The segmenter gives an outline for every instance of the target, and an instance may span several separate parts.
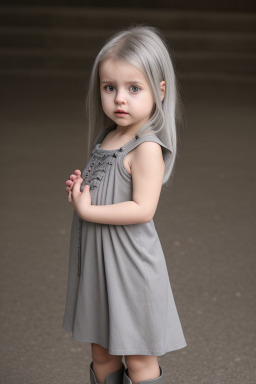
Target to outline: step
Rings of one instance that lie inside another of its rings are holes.
[[[33,50],[33,52],[29,49],[2,49],[0,51],[0,68],[3,72],[5,69],[12,70],[22,69],[29,72],[31,70],[51,70],[70,71],[82,73],[89,73],[93,64],[93,58],[87,53],[83,51],[76,51],[72,52],[60,49],[53,52],[48,50],[38,49]],[[212,53],[194,52],[178,52],[173,59],[174,67],[178,76],[184,73],[209,73],[237,75],[242,74],[245,76],[256,76],[256,54],[243,54],[216,52]]]
[[[159,9],[172,9],[193,10],[224,11],[228,11],[232,8],[233,11],[237,12],[250,11],[255,12],[255,3],[251,0],[235,1],[231,3],[229,0],[216,0],[213,2],[207,2],[204,0],[199,0],[192,2],[188,0],[151,0],[150,2],[147,0],[130,0],[126,5],[127,8]],[[23,0],[21,5],[21,0],[2,0],[1,4],[5,6],[37,6],[35,7],[44,6],[69,7],[70,9],[80,7],[104,7],[107,3],[103,0],[32,0]],[[120,6],[120,1],[116,0],[112,0],[108,2],[108,7],[111,9]]]
[[[174,30],[225,31],[234,31],[249,32],[256,31],[256,17],[255,13],[249,12],[240,13],[235,12],[179,10],[141,8],[113,8],[60,7],[0,7],[0,26],[27,27],[29,26],[37,28],[41,27],[68,28],[100,29],[109,30],[113,30],[113,24],[116,30],[127,27],[132,23],[144,23],[154,26],[163,30]]]
[[[92,52],[98,51],[106,39],[116,32],[116,30],[80,29],[49,28],[7,27],[0,27],[0,47],[35,48],[48,48],[53,50],[60,48],[74,50],[80,50],[85,49]],[[168,31],[164,31],[165,37],[169,43],[170,48],[179,51],[186,51],[191,52],[195,51],[226,52],[256,52],[256,34],[248,33],[206,31],[202,32],[192,30],[188,31]]]

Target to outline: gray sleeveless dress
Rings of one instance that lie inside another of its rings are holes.
[[[159,356],[171,351],[186,347],[186,343],[174,300],[164,255],[153,220],[149,222],[129,225],[111,225],[89,222],[80,219],[74,210],[71,232],[68,279],[65,311],[62,327],[72,333],[72,337],[75,341],[96,343],[106,348],[111,355],[146,355]],[[122,147],[115,150],[105,150],[100,148],[100,143],[95,145],[88,163],[82,174],[84,181],[81,186],[82,191],[85,184],[89,184],[91,197],[93,205],[102,205],[118,203],[132,200],[132,177],[124,167],[123,160],[127,153],[144,141],[154,141],[161,145],[164,157],[169,150],[155,134],[147,134],[141,137],[137,135]]]

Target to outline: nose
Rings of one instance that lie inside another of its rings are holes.
[[[125,104],[126,102],[125,95],[123,91],[120,90],[116,92],[115,102],[118,104]]]

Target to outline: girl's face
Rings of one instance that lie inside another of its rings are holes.
[[[135,132],[145,123],[149,120],[154,106],[154,100],[151,88],[144,74],[139,69],[124,61],[116,60],[109,58],[102,62],[99,67],[100,87],[100,92],[103,111],[109,118],[117,124],[117,129],[131,130]]]

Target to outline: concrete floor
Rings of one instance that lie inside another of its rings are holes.
[[[255,82],[239,80],[209,80],[183,79],[182,93],[187,123],[179,133],[179,152],[171,186],[162,190],[161,199],[154,219],[164,251],[174,294],[188,346],[181,350],[159,357],[159,363],[164,368],[165,384],[254,384],[256,375],[255,305],[255,273],[256,269],[255,222],[255,143],[256,137]],[[77,342],[61,327],[64,310],[68,267],[68,253],[72,208],[67,201],[64,182],[74,169],[84,167],[86,140],[83,104],[86,87],[86,79],[77,77],[9,76],[1,77],[1,196],[1,337],[0,384],[75,384],[89,383],[90,344]]]

